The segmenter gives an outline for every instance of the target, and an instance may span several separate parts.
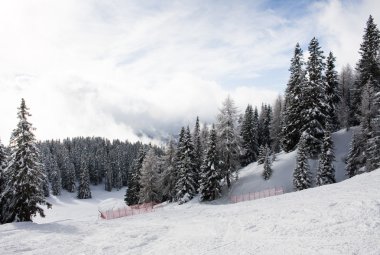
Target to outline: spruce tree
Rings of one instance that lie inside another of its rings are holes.
[[[196,173],[196,165],[195,160],[194,147],[191,138],[190,130],[188,126],[185,132],[183,127],[181,133],[183,135],[182,140],[178,147],[179,159],[178,166],[177,164],[178,177],[176,185],[177,194],[177,198],[180,204],[188,201],[193,198],[196,193],[197,189],[196,190],[197,185],[195,177]]]
[[[143,161],[146,155],[146,149],[142,146],[141,146],[137,156],[134,161],[131,169],[130,169],[127,188],[125,196],[125,201],[127,205],[133,205],[138,204],[139,200],[140,185],[139,182],[141,175],[141,170]]]
[[[41,217],[45,217],[44,211],[40,205],[46,205],[50,208],[51,204],[46,202],[42,185],[45,178],[41,164],[39,162],[39,151],[37,147],[32,125],[28,120],[30,115],[29,110],[26,106],[24,99],[22,99],[20,107],[18,109],[18,117],[19,121],[15,130],[13,130],[10,143],[11,155],[9,162],[8,169],[6,173],[6,182],[5,187],[0,199],[1,209],[1,223],[6,223],[16,221],[32,221],[32,217],[38,213]]]
[[[202,165],[202,169],[200,183],[200,193],[202,201],[207,200],[214,200],[220,196],[221,192],[220,180],[221,180],[217,147],[217,134],[214,126],[213,126],[210,133],[209,142],[207,148],[206,154]]]
[[[264,163],[266,154],[267,154],[268,146],[261,145],[259,149],[259,152],[257,160],[257,164],[259,165]]]
[[[87,160],[84,155],[81,160],[81,164],[79,178],[79,183],[77,195],[77,198],[82,199],[87,199],[91,198],[90,183],[90,179],[88,165],[88,160]]]
[[[66,161],[65,162],[65,167],[67,171],[66,179],[65,183],[65,187],[64,187],[67,191],[72,193],[75,192],[76,188],[76,184],[75,180],[76,180],[74,164],[70,161],[68,160]]]
[[[218,121],[216,126],[218,135],[218,149],[220,153],[220,160],[221,175],[225,178],[228,188],[231,186],[231,177],[235,174],[237,179],[237,172],[239,165],[240,146],[239,145],[239,136],[237,128],[237,117],[238,119],[237,109],[235,106],[234,101],[229,97],[227,97],[223,104],[217,117],[217,121]]]
[[[5,188],[6,179],[5,176],[5,172],[8,162],[8,156],[6,150],[4,146],[0,140],[0,197],[1,195],[1,194]]]
[[[335,62],[336,58],[334,57],[332,52],[330,52],[326,60],[326,73],[325,71],[326,87],[325,96],[327,103],[327,112],[326,110],[327,117],[327,121],[331,130],[329,131],[333,132],[339,129],[338,111],[339,103],[340,105],[341,97],[339,91],[339,87],[338,77],[337,73],[335,69]]]
[[[52,194],[56,196],[61,194],[62,183],[61,172],[61,171],[58,166],[56,159],[53,157],[50,158],[51,170],[50,176],[51,184]]]
[[[368,137],[365,154],[367,159],[366,164],[366,171],[369,172],[374,170],[380,167],[380,92],[377,92],[374,96],[372,102],[372,108],[374,115],[371,120]]]
[[[105,190],[108,191],[112,191],[113,181],[113,173],[111,163],[109,156],[108,156],[105,161],[105,182],[104,180],[105,186]]]
[[[354,74],[352,69],[349,65],[345,65],[347,66],[343,67],[339,77],[339,93],[341,96],[341,98],[338,110],[338,115],[339,119],[340,127],[349,130],[350,127],[353,121],[353,115],[352,95],[354,80]]]
[[[320,186],[327,184],[331,184],[336,182],[335,177],[335,169],[333,163],[333,162],[335,158],[333,148],[333,142],[329,131],[326,131],[324,137],[322,148],[319,160],[319,165],[316,178],[316,183],[319,187]]]
[[[255,129],[254,114],[254,113],[253,109],[251,105],[248,105],[245,111],[245,112],[242,123],[240,132],[241,140],[242,155],[241,156],[241,164],[243,167],[257,160],[258,146],[258,142],[257,140],[258,136],[257,129]]]
[[[197,184],[197,189],[198,187],[198,183],[200,176],[201,167],[203,156],[203,150],[202,146],[200,130],[199,117],[197,117],[193,135],[192,138],[194,146],[195,161],[196,165],[195,167],[196,171],[195,172],[195,180]]]
[[[263,171],[262,175],[265,180],[269,180],[271,176],[273,171],[272,172],[271,163],[269,149],[268,149],[264,157],[264,163],[263,167],[264,171]]]
[[[161,189],[163,195],[163,199],[166,200],[172,201],[176,199],[176,191],[175,187],[177,182],[176,161],[176,151],[174,145],[174,141],[170,140],[164,155],[164,169],[161,175],[160,184],[160,191]]]
[[[308,161],[307,152],[308,149],[306,145],[306,139],[305,134],[302,134],[298,147],[297,155],[296,160],[296,168],[294,169],[293,176],[293,185],[295,190],[297,191],[309,188],[311,187],[310,172]]]
[[[356,68],[357,74],[357,78],[355,82],[355,87],[353,95],[353,112],[355,118],[353,124],[358,125],[361,118],[361,111],[360,109],[363,90],[371,76],[375,81],[380,82],[380,66],[378,62],[379,57],[380,53],[380,32],[376,25],[372,16],[369,16],[364,33],[362,43],[359,50],[360,58],[357,64]]]
[[[204,124],[201,130],[201,142],[203,150],[203,153],[208,144],[209,133],[208,126],[205,124]]]
[[[159,165],[158,162],[158,158],[155,154],[154,148],[150,148],[145,157],[142,164],[141,172],[141,176],[139,180],[140,189],[139,192],[139,203],[159,202],[158,183],[158,170]]]
[[[275,153],[279,153],[281,150],[282,133],[283,117],[283,100],[281,96],[278,96],[275,102],[273,109],[273,117],[270,126],[270,138],[272,143],[271,148],[274,154]]]
[[[351,140],[350,147],[346,162],[347,163],[345,168],[346,172],[346,175],[350,178],[358,174],[361,168],[365,166],[365,160],[364,153],[366,142],[365,137],[360,131],[358,132],[353,134],[353,136]]]
[[[323,77],[323,72],[325,64],[323,62],[324,57],[323,52],[320,48],[318,40],[314,37],[309,44],[309,56],[307,65],[308,81],[306,86],[303,90],[303,97],[299,99],[302,103],[302,108],[300,116],[302,127],[301,131],[305,134],[305,145],[307,149],[306,151],[310,157],[315,158],[320,153],[326,122],[327,105],[325,96],[326,90],[326,86]]]
[[[272,110],[270,106],[271,105],[263,104],[261,108],[261,111],[259,116],[258,129],[258,145],[266,145],[271,146],[270,131],[270,126],[272,119]]]
[[[285,152],[289,152],[295,149],[299,141],[302,127],[303,124],[300,118],[301,116],[302,104],[302,92],[307,82],[306,77],[306,73],[303,67],[304,65],[303,52],[298,42],[295,48],[293,57],[291,60],[290,72],[290,76],[285,93],[283,116],[283,125],[281,133],[281,145]]]

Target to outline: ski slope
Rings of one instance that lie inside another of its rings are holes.
[[[380,169],[369,173],[363,174],[339,183],[257,200],[233,204],[228,203],[226,197],[210,203],[199,203],[197,198],[183,205],[169,204],[154,212],[106,221],[98,218],[98,205],[117,204],[123,199],[125,191],[104,192],[103,187],[92,187],[93,199],[83,200],[75,200],[75,194],[65,192],[59,197],[49,197],[54,209],[46,211],[47,218],[36,218],[34,223],[16,223],[0,225],[0,255],[17,254],[134,254],[293,254],[355,254],[376,255],[380,254]],[[253,164],[242,170],[240,179],[234,183],[230,193],[259,190],[276,185],[282,186],[288,191],[292,191],[291,180],[292,169],[295,162],[295,153],[280,154],[274,164],[274,172],[272,180],[267,182],[261,178],[261,167]],[[345,165],[339,159],[345,155],[350,133],[341,131],[333,135],[337,150],[337,179],[342,180],[344,176],[340,169]]]
[[[376,255],[380,254],[380,195],[379,191],[380,181],[380,169],[370,173],[360,175],[340,183],[253,201],[231,204],[201,204],[194,200],[181,206],[169,205],[155,212],[107,221],[96,218],[96,213],[77,218],[62,218],[53,222],[43,224],[31,223],[14,223],[0,226],[0,244],[1,254],[115,254],[329,254],[355,254]],[[75,209],[75,205],[67,205],[56,210],[68,212]],[[89,212],[93,207],[89,205]]]

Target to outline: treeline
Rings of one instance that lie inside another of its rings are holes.
[[[90,188],[90,184],[95,185],[103,184],[106,191],[110,191],[113,189],[120,190],[123,186],[127,186],[128,178],[128,173],[133,160],[136,156],[139,149],[144,146],[141,142],[131,143],[127,141],[113,140],[112,142],[106,138],[96,137],[79,137],[64,139],[63,141],[57,140],[46,141],[38,143],[39,148],[44,171],[47,177],[44,187],[45,196],[49,196],[49,189],[55,195],[60,195],[62,189],[72,192],[78,191],[78,198],[91,198]],[[152,146],[158,154],[162,154],[162,150],[156,146]],[[80,191],[87,191],[83,193]]]

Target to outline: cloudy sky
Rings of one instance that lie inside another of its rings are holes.
[[[271,103],[286,87],[289,63],[295,43],[299,41],[306,52],[309,40],[314,36],[319,39],[325,52],[333,51],[337,57],[338,70],[347,63],[354,65],[356,61],[365,23],[369,15],[373,15],[376,23],[380,25],[380,6],[379,1],[255,1],[214,1],[196,0],[192,1],[60,0],[16,0],[2,2],[0,10],[0,138],[6,144],[16,123],[16,110],[23,96],[33,115],[31,120],[35,127],[38,139],[62,138],[76,136],[101,136],[135,141],[145,137],[162,137],[169,133],[177,133],[181,125],[192,125],[197,114],[205,122],[212,122],[224,98],[230,94],[241,111],[248,103],[259,105],[263,102]]]

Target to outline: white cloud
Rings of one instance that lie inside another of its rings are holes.
[[[336,53],[339,63],[354,62],[360,41],[368,10],[376,9],[375,20],[380,20],[379,12],[374,3],[366,2],[341,3],[336,1],[324,2],[312,5],[308,14],[300,19],[291,19],[271,9],[263,9],[260,2],[251,3],[226,1],[218,3],[203,1],[190,2],[184,1],[157,2],[145,1],[75,1],[26,0],[3,3],[0,13],[0,29],[2,36],[0,43],[0,114],[1,118],[0,137],[6,141],[16,122],[16,109],[22,96],[31,108],[38,138],[61,138],[80,135],[97,135],[136,141],[141,133],[156,136],[164,135],[168,132],[176,133],[181,125],[192,124],[197,114],[206,122],[212,122],[224,97],[230,93],[242,111],[247,103],[259,105],[263,102],[271,102],[281,92],[272,88],[284,89],[287,77],[283,77],[283,84],[274,84],[267,88],[258,83],[257,78],[272,70],[287,69],[294,45],[298,41],[305,44],[315,35],[321,38],[325,46]]]

